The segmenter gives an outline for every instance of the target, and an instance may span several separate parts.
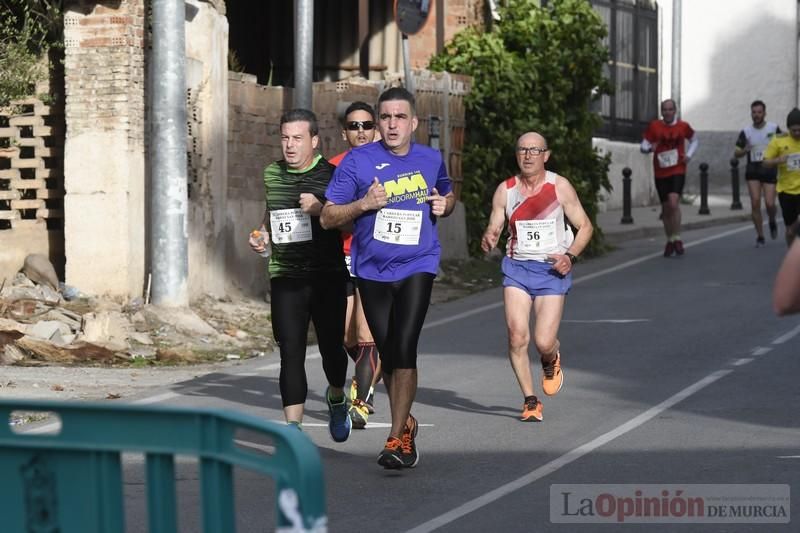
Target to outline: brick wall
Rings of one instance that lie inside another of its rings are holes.
[[[65,3],[64,18],[65,56],[65,114],[67,126],[64,153],[65,216],[64,221],[65,281],[85,292],[94,294],[139,295],[143,293],[146,253],[145,242],[146,210],[145,185],[147,177],[145,159],[145,0],[72,0]]]
[[[444,43],[450,41],[456,33],[470,26],[483,25],[483,12],[485,0],[445,0],[445,28]],[[436,53],[436,37],[437,19],[440,15],[436,9],[437,4],[436,0],[431,0],[432,9],[425,26],[420,32],[410,37],[409,43],[410,55],[410,60],[412,68],[422,69],[427,67],[431,56]]]
[[[123,130],[128,132],[129,140],[135,144],[144,145],[145,93],[144,49],[145,37],[145,11],[144,0],[120,0],[117,7],[110,7],[116,3],[101,3],[79,0],[66,7],[64,19],[66,88],[67,101],[66,112],[70,135],[78,135],[85,131]]]
[[[259,178],[267,164],[281,158],[281,150],[278,125],[281,113],[291,105],[292,90],[282,87],[257,85],[255,76],[247,74],[229,73],[229,114],[228,137],[228,197],[232,199],[263,198],[263,182]]]

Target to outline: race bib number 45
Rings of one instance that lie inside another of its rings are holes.
[[[516,221],[516,232],[518,249],[522,252],[537,252],[554,249],[557,245],[556,226],[556,219],[546,219],[544,220],[520,220]]]
[[[415,211],[384,208],[378,211],[373,232],[373,238],[382,242],[393,244],[406,245],[418,245],[419,241],[422,222],[422,211]]]
[[[283,209],[270,212],[271,239],[275,242],[281,244],[302,242],[312,240],[312,230],[310,216],[299,208],[292,209]]]

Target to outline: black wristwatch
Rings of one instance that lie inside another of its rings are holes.
[[[578,257],[568,252],[564,254],[564,255],[569,258],[570,261],[573,265],[578,262]]]

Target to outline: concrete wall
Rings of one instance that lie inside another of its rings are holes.
[[[227,193],[227,149],[229,112],[227,56],[228,52],[228,23],[223,13],[207,2],[188,0],[198,11],[186,24],[187,86],[189,92],[190,132],[188,228],[189,292],[190,300],[207,293],[219,297],[226,293],[225,267],[228,236],[225,232]]]
[[[148,268],[148,173],[145,150],[147,141],[145,54],[145,0],[123,0],[107,3],[73,1],[65,7],[65,58],[67,134],[65,144],[65,228],[66,282],[87,293],[131,297],[144,295]],[[208,293],[220,296],[225,292],[225,257],[227,240],[224,231],[226,195],[228,101],[227,88],[228,35],[223,3],[188,0],[186,28],[187,90],[189,113],[189,166],[188,243],[190,299]]]
[[[623,177],[622,170],[626,167],[631,168],[631,191],[632,207],[645,206],[657,203],[657,195],[655,191],[652,162],[652,156],[640,153],[639,144],[622,142],[599,138],[593,138],[593,145],[602,154],[611,153],[612,159],[608,176],[613,189],[609,192],[603,191],[600,195],[598,206],[599,210],[619,209],[623,208]]]
[[[144,286],[145,258],[144,57],[144,0],[121,0],[109,5],[73,1],[65,6],[65,71],[67,132],[64,151],[65,215],[64,233],[66,262],[66,282],[87,293],[127,295],[140,295]]]

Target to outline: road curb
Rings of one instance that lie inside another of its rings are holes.
[[[623,230],[616,229],[612,231],[606,231],[603,227],[600,228],[608,244],[616,245],[631,240],[652,237],[663,237],[664,233],[663,227],[659,226],[645,226],[641,227],[633,227]],[[749,213],[738,213],[729,215],[715,217],[704,220],[698,220],[686,221],[682,223],[682,229],[686,230],[699,229],[721,225],[740,222],[747,222],[751,221],[751,217]]]

